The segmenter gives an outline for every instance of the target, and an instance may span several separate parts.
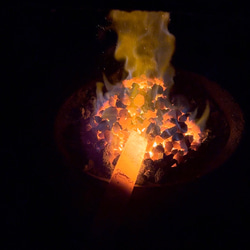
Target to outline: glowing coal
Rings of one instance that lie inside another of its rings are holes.
[[[124,148],[131,132],[136,132],[147,139],[147,146],[144,155],[144,159],[160,160],[169,155],[173,155],[173,157],[179,164],[190,149],[196,150],[206,137],[206,131],[202,131],[193,118],[191,113],[181,111],[171,104],[164,92],[167,89],[162,81],[148,78],[142,76],[141,78],[137,77],[129,80],[124,80],[122,85],[119,85],[119,90],[116,95],[109,95],[108,99],[104,100],[101,106],[91,118],[92,127],[89,133],[96,133],[97,139],[103,143],[103,157],[106,167],[114,169],[116,162]],[[199,120],[201,124],[207,119],[208,108],[206,108],[204,114]],[[101,103],[99,99],[97,103]],[[105,94],[100,95],[105,97]],[[154,91],[156,89],[161,91]],[[120,103],[123,104],[122,108]]]

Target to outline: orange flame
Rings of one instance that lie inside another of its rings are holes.
[[[168,12],[160,12],[135,11],[129,12],[117,10],[112,10],[110,13],[113,23],[113,25],[118,35],[118,41],[115,53],[115,58],[118,60],[125,60],[125,70],[129,73],[130,77],[140,77],[145,73],[147,77],[154,76],[158,78],[162,78],[167,69],[170,67],[170,61],[174,50],[175,42],[175,38],[168,30],[167,26],[170,19],[170,16]]]

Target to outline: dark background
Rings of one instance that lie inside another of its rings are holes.
[[[1,130],[2,144],[1,150],[2,186],[2,208],[5,249],[84,249],[86,236],[82,235],[83,229],[67,221],[67,213],[74,213],[73,202],[79,198],[74,192],[78,184],[71,176],[69,170],[62,163],[54,141],[54,120],[59,108],[70,95],[90,79],[94,78],[103,71],[100,59],[107,44],[102,44],[102,27],[106,13],[112,8],[131,9],[162,10],[171,11],[171,23],[168,28],[176,37],[176,50],[173,60],[175,66],[200,74],[216,82],[230,92],[245,114],[246,126],[241,143],[234,155],[219,169],[195,182],[179,195],[167,211],[167,215],[149,219],[146,229],[138,234],[138,239],[134,243],[136,248],[179,247],[184,248],[225,247],[228,243],[236,249],[245,249],[249,243],[249,222],[247,218],[249,209],[249,154],[248,150],[249,78],[250,61],[249,56],[249,12],[247,6],[240,2],[232,3],[225,1],[193,1],[160,1],[149,3],[113,3],[109,1],[100,3],[64,4],[27,3],[21,4],[11,3],[1,9],[1,58],[2,62],[1,71],[1,122],[3,126]],[[125,243],[124,249],[130,249]]]

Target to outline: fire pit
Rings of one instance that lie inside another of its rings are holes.
[[[206,174],[219,166],[228,159],[239,143],[244,125],[242,112],[231,96],[217,84],[197,74],[178,69],[174,70],[170,62],[174,49],[174,36],[168,32],[166,25],[169,20],[169,14],[162,12],[142,12],[138,11],[129,13],[116,11],[111,13],[118,36],[115,58],[123,61],[122,67],[118,69],[116,80],[111,83],[112,75],[104,75],[102,79],[93,79],[93,82],[87,82],[64,103],[58,114],[55,125],[56,142],[69,167],[80,168],[93,198],[89,199],[85,212],[93,212],[95,218],[98,208],[94,201],[96,197],[104,197],[94,228],[105,227],[99,233],[114,231],[121,218],[124,211],[123,207],[130,200],[131,215],[136,214],[136,209],[148,207],[151,199],[158,200],[163,199],[169,186],[190,182]],[[106,196],[102,193],[107,189]]]
[[[180,70],[177,70],[175,78],[175,84],[170,94],[173,102],[176,102],[179,96],[185,94],[188,99],[193,101],[196,105],[205,107],[205,101],[209,99],[210,109],[210,114],[207,123],[207,138],[197,151],[192,150],[186,157],[187,159],[179,164],[172,156],[167,158],[156,161],[156,164],[162,164],[166,169],[166,177],[160,183],[147,181],[143,183],[137,182],[136,187],[148,186],[169,185],[191,181],[209,172],[219,166],[228,159],[237,146],[240,140],[244,125],[243,115],[237,103],[235,103],[231,95],[215,83],[197,74]],[[56,123],[56,138],[60,149],[70,166],[74,166],[80,168],[87,174],[104,181],[108,182],[111,176],[110,169],[104,166],[102,155],[97,156],[100,165],[95,166],[92,170],[90,164],[94,164],[94,158],[90,159],[87,150],[88,138],[84,137],[86,134],[86,122],[83,116],[82,110],[92,103],[95,96],[96,89],[94,83],[90,83],[85,85],[70,97],[62,107],[58,115]]]
[[[110,83],[108,79],[112,79],[114,75],[106,76],[91,83],[87,83],[67,100],[59,112],[56,123],[56,136],[59,147],[69,164],[80,168],[87,174],[104,181],[109,181],[118,169],[124,174],[128,170],[133,152],[132,148],[136,149],[134,166],[124,176],[133,175],[133,186],[146,186],[169,185],[186,182],[201,176],[222,164],[230,155],[238,144],[243,128],[243,116],[238,105],[233,101],[232,97],[215,83],[193,73],[173,69],[170,62],[174,49],[174,36],[168,32],[169,12],[152,12],[134,11],[130,13],[122,11],[111,11],[110,15],[114,28],[118,34],[117,46],[114,53],[117,60],[123,60],[123,64],[117,71],[116,80]],[[127,154],[126,158],[122,154]]]

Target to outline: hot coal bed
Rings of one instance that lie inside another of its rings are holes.
[[[163,154],[163,158],[154,160],[149,158],[144,160],[136,181],[136,186],[138,187],[170,185],[188,182],[197,178],[209,172],[223,163],[231,154],[239,143],[244,124],[243,116],[239,107],[228,93],[216,84],[199,75],[181,70],[176,70],[174,81],[174,85],[169,93],[169,103],[175,107],[182,106],[185,110],[185,115],[177,108],[173,109],[171,112],[173,126],[165,132],[171,140],[170,147],[177,141],[183,140],[188,148],[188,152],[183,157],[178,149],[171,150],[170,155]],[[81,169],[83,173],[108,182],[119,157],[116,157],[110,164],[104,163],[103,154],[105,147],[105,137],[99,141],[93,129],[88,128],[90,121],[93,117],[95,110],[94,104],[96,99],[96,81],[85,85],[71,96],[62,107],[58,115],[56,122],[56,137],[58,145],[66,160],[67,164]],[[197,110],[197,119],[203,115],[206,106],[208,102],[210,110],[208,119],[206,123],[206,138],[196,150],[189,148],[192,138],[184,135],[186,126],[185,122],[188,116],[195,110]],[[159,131],[155,125],[150,124],[147,128],[146,134],[158,135],[164,137],[165,135]],[[102,132],[110,129],[108,124],[104,119],[99,121],[98,130]],[[161,146],[155,146],[154,151],[164,152]],[[117,102],[116,106],[121,107],[121,103]],[[176,157],[180,153],[181,160]]]

